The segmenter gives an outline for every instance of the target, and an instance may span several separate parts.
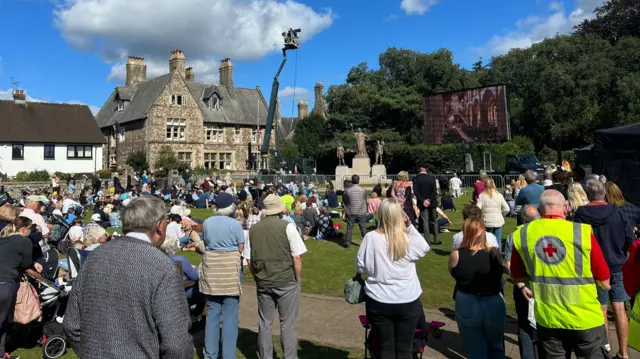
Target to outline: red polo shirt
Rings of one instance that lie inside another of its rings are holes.
[[[591,250],[590,254],[591,264],[591,269],[594,279],[598,281],[603,281],[610,278],[610,272],[605,260],[601,249],[592,232],[591,237]],[[527,277],[526,268],[518,250],[514,250],[511,257],[510,271],[513,278],[522,278]],[[553,219],[562,219],[560,216],[545,216],[542,218]]]

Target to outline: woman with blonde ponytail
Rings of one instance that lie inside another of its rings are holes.
[[[424,237],[418,232],[404,212],[401,203],[392,197],[382,201],[378,209],[379,225],[378,229],[365,235],[357,255],[356,265],[359,273],[366,274],[365,285],[367,318],[379,335],[381,358],[411,358],[414,333],[422,311],[420,299],[422,292],[421,286],[417,276],[415,262],[424,257],[430,248]]]

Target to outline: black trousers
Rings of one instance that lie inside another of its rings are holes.
[[[365,220],[366,215],[346,215],[347,222],[346,239],[346,243],[349,244],[352,238],[353,225],[357,223],[360,229],[363,239],[367,232]]]
[[[367,297],[366,304],[366,316],[377,336],[380,346],[380,359],[413,359],[413,341],[418,322],[422,313],[422,305],[419,299],[409,303],[397,304],[391,304],[381,303]]]
[[[538,352],[541,359],[560,359],[571,358],[571,353],[574,353],[578,359],[602,359],[609,358],[603,345],[607,342],[605,327],[603,326],[585,330],[552,329],[543,327],[538,324],[537,329],[539,349]]]
[[[10,327],[8,322],[10,317],[12,317],[17,294],[17,283],[10,283],[2,282],[0,285],[0,358],[4,357],[5,353],[6,337]]]
[[[428,243],[430,239],[430,233],[433,234],[434,239],[433,240],[434,243],[440,243],[439,234],[439,228],[437,218],[437,212],[435,207],[429,207],[425,208],[423,207],[419,207],[420,210],[419,227],[422,231],[425,239]]]

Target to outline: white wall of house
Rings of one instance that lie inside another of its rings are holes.
[[[81,151],[75,151],[75,144],[47,144],[53,146],[54,154],[54,158],[45,158],[45,144],[21,144],[24,150],[22,159],[13,159],[13,144],[9,143],[0,143],[0,172],[12,177],[19,172],[24,171],[46,170],[51,173],[55,172],[72,173],[87,173],[96,171],[102,169],[103,161],[102,145],[76,145],[82,146]],[[68,146],[74,146],[74,151],[69,152]],[[80,152],[79,157],[75,152]]]

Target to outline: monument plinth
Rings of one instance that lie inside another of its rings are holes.
[[[343,185],[345,180],[349,180],[352,175],[359,175],[361,184],[375,184],[383,182],[387,183],[386,174],[386,168],[382,163],[382,148],[383,142],[378,141],[376,149],[376,164],[372,167],[370,158],[366,151],[365,140],[369,137],[359,130],[354,135],[356,139],[357,153],[353,159],[351,168],[345,165],[344,158],[345,149],[340,142],[337,151],[337,155],[339,164],[336,168],[336,180],[334,181],[334,188],[337,190],[344,190]]]

